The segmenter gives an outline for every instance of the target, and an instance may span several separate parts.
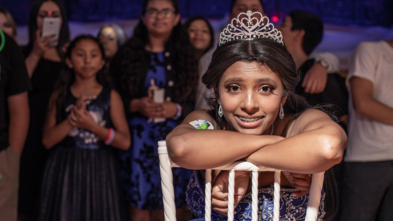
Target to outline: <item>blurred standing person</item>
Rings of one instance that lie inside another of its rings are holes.
[[[363,42],[359,44],[351,58],[348,75],[346,81],[350,89],[348,140],[349,140],[345,158],[342,202],[340,203],[341,213],[338,220],[353,221],[378,220],[382,221],[393,220],[393,214],[391,210],[393,204],[393,92],[391,88],[393,84],[393,39],[389,41],[369,42]]]
[[[48,154],[42,143],[43,129],[45,118],[47,112],[49,99],[53,91],[55,83],[60,75],[60,71],[63,65],[64,52],[63,49],[70,40],[67,16],[64,6],[60,0],[37,0],[32,6],[30,13],[29,24],[29,43],[24,49],[25,60],[29,76],[31,79],[32,89],[29,93],[30,119],[31,119],[25,146],[21,159],[20,171],[19,210],[20,214],[31,216],[38,201],[40,187],[45,164]],[[61,21],[61,26],[59,35],[59,39],[53,39],[53,36],[41,37],[43,25],[43,19],[46,17],[58,17]],[[52,46],[56,41],[58,46]]]
[[[207,19],[202,16],[194,16],[189,18],[188,18],[186,22],[184,23],[184,27],[187,31],[190,38],[190,42],[194,47],[196,51],[195,54],[198,61],[204,54],[214,47],[214,32],[212,27],[210,23]]]
[[[188,19],[184,24],[185,28],[189,34],[190,40],[196,51],[195,56],[198,62],[199,62],[202,56],[210,51],[214,46],[214,32],[212,27],[209,21],[205,18],[201,16],[193,16]],[[196,97],[196,107],[201,107],[205,105],[206,110],[208,107],[205,101],[205,95],[203,92],[205,91],[205,87],[202,81],[202,75],[204,74],[199,71],[198,85]],[[204,68],[200,66],[200,62],[198,68]]]
[[[102,69],[105,62],[104,49],[97,39],[89,35],[80,35],[73,40],[67,49],[66,58],[67,67],[63,71],[50,100],[49,108],[44,128],[43,143],[47,149],[52,149],[46,164],[40,199],[39,221],[126,221],[126,212],[119,177],[117,153],[114,148],[126,150],[130,147],[130,136],[121,98],[117,92],[112,90],[108,82],[106,72]]]
[[[15,39],[17,35],[17,28],[13,18],[9,11],[4,8],[1,8],[0,6],[0,29],[9,36],[13,38],[15,41]]]
[[[17,220],[18,179],[19,173],[19,162],[26,136],[29,122],[29,116],[28,97],[27,92],[29,88],[29,81],[23,56],[18,46],[15,41],[0,29],[0,216],[1,220],[13,221]]]
[[[102,45],[104,47],[106,60],[105,67],[109,68],[111,60],[116,53],[119,48],[127,41],[127,37],[125,32],[124,31],[119,25],[115,24],[109,24],[105,25],[101,28],[97,37]]]
[[[183,118],[194,109],[197,80],[197,73],[195,55],[187,34],[180,22],[178,0],[143,0],[141,19],[135,29],[133,37],[121,48],[112,60],[111,67],[111,75],[115,77],[115,82],[125,104],[132,140],[131,149],[120,153],[122,164],[121,174],[126,194],[126,199],[130,207],[130,215],[132,221],[153,220],[164,220],[163,205],[157,148],[159,140],[165,140],[167,134],[180,124]],[[176,208],[185,208],[185,191],[191,171],[182,169],[174,169],[174,180],[176,200]],[[158,89],[165,89],[164,103],[156,103],[152,98]],[[158,123],[151,122],[155,118],[162,118],[163,122]],[[176,214],[181,215],[182,209]]]
[[[307,93],[302,85],[305,80],[305,75],[316,62],[315,58],[310,57],[311,52],[315,49],[322,40],[324,27],[322,20],[316,15],[307,11],[295,10],[288,13],[281,25],[278,28],[282,34],[285,47],[292,56],[295,62],[297,70],[301,71],[301,79],[295,90],[295,93],[304,97],[309,104],[313,106],[324,104],[334,104],[333,109],[340,109],[334,114],[339,120],[348,118],[348,94],[345,85],[345,79],[337,73],[329,73],[325,89],[320,93]],[[339,125],[346,129],[345,125],[341,121]]]

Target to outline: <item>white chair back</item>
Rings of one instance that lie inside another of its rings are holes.
[[[207,169],[205,177],[205,221],[211,221],[211,192],[212,188],[211,179],[211,170],[229,170],[228,203],[228,221],[233,221],[234,217],[234,179],[235,171],[252,171],[252,221],[258,221],[258,171],[270,171],[275,172],[274,193],[274,200],[273,221],[279,221],[279,217],[280,199],[280,183],[281,171],[276,169],[258,166],[246,161],[241,161],[226,165],[217,168]],[[173,167],[180,167],[172,162],[169,158],[165,141],[158,141],[158,151],[160,163],[161,185],[162,187],[165,221],[176,221],[176,208],[175,203],[172,170]],[[310,195],[307,208],[305,221],[313,221],[317,220],[320,201],[324,178],[324,172],[313,174],[310,190]]]

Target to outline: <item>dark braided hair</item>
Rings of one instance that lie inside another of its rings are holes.
[[[194,50],[189,40],[188,34],[184,29],[180,21],[173,29],[170,36],[165,45],[165,50],[170,53],[172,62],[171,64],[175,83],[174,87],[175,91],[174,98],[175,96],[177,102],[194,101],[196,93],[198,77],[197,68],[197,64],[194,55]],[[122,51],[124,58],[121,63],[121,75],[120,90],[130,97],[140,97],[142,86],[145,80],[140,76],[145,76],[149,69],[151,57],[149,52],[145,50],[145,47],[149,42],[148,30],[141,20],[140,20],[134,30],[134,34],[125,44]],[[170,1],[175,9],[175,14],[179,14],[178,0],[167,0]],[[144,0],[142,15],[145,14],[149,0]]]

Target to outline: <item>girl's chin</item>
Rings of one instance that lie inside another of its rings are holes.
[[[231,127],[237,132],[239,132],[244,134],[255,135],[259,135],[263,134],[263,129],[261,128],[243,128],[237,125],[237,127]]]

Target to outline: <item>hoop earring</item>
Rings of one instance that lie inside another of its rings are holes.
[[[222,107],[220,103],[218,111],[219,118],[220,117],[224,116],[223,115]]]
[[[284,117],[284,112],[283,107],[281,102],[281,105],[279,113],[279,118],[282,120]]]

